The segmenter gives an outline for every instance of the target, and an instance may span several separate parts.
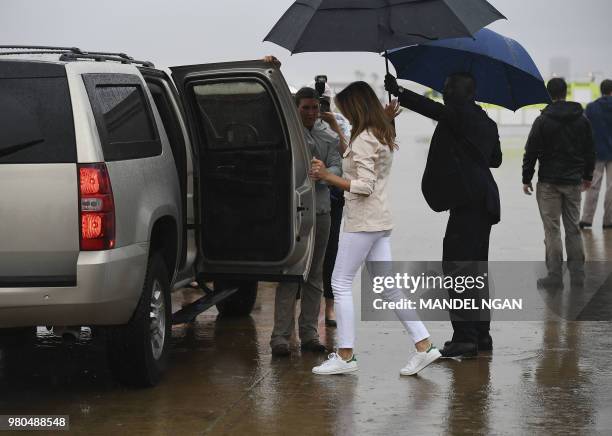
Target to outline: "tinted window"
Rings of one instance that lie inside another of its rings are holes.
[[[136,76],[121,74],[85,74],[83,78],[92,106],[102,145],[105,161],[112,161],[151,157],[161,154],[162,148],[153,119],[151,110],[142,87],[140,79]]]
[[[286,148],[282,126],[273,101],[267,90],[260,82],[253,80],[241,80],[201,84],[194,86],[194,93],[199,111],[208,148],[215,149],[268,148]]]
[[[53,77],[51,78],[0,78],[0,163],[69,163],[76,162],[76,145],[72,109],[67,81],[65,77]]]
[[[103,116],[109,143],[126,143],[148,141],[154,139],[154,135],[151,121],[146,110],[143,97],[139,88],[135,86],[96,86],[96,97],[100,103],[101,115]]]

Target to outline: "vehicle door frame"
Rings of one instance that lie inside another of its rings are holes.
[[[197,115],[194,97],[189,95],[187,91],[198,84],[222,81],[246,79],[260,82],[271,98],[283,130],[283,134],[292,156],[290,198],[290,247],[287,255],[283,260],[266,262],[232,261],[217,261],[204,259],[201,248],[201,230],[196,228],[198,251],[196,266],[200,279],[230,279],[285,281],[304,281],[309,273],[314,245],[315,218],[315,194],[314,183],[307,176],[308,167],[311,157],[310,151],[306,146],[302,125],[289,89],[280,71],[260,61],[228,62],[227,63],[172,67],[172,77],[183,103],[193,147],[193,153],[198,159],[202,156],[198,149],[205,143],[200,136],[201,126],[194,125]],[[304,228],[310,228],[306,238],[299,232]],[[300,186],[296,187],[296,180],[305,180]],[[295,249],[298,244],[304,254]],[[201,226],[202,220],[197,220],[197,227]],[[302,174],[299,178],[298,171]]]

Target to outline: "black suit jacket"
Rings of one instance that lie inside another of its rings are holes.
[[[452,149],[462,151],[458,155],[463,174],[470,188],[470,195],[463,199],[462,203],[473,207],[486,209],[491,217],[491,223],[499,223],[500,215],[500,202],[498,188],[489,168],[498,168],[502,162],[502,155],[497,126],[495,122],[489,118],[484,110],[479,106],[472,102],[461,104],[443,104],[422,96],[409,90],[404,90],[400,95],[399,99],[400,105],[439,122],[431,140],[428,164],[430,159],[443,159],[450,154]],[[440,180],[442,184],[452,182]]]

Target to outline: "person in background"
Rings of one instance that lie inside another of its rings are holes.
[[[337,327],[337,325],[334,308],[334,299],[331,281],[333,271],[337,255],[339,238],[341,227],[342,218],[345,201],[343,192],[335,186],[330,186],[330,202],[331,206],[330,215],[331,221],[330,232],[327,247],[325,254],[323,268],[323,278],[325,305],[325,325],[328,327]]]
[[[323,291],[322,274],[323,262],[330,230],[330,199],[329,188],[327,184],[316,182],[315,187],[315,200],[317,209],[314,252],[308,280],[303,286],[289,283],[280,284],[277,289],[275,301],[274,327],[271,340],[272,354],[276,356],[285,356],[290,355],[289,343],[294,329],[296,299],[301,298],[301,313],[299,319],[299,333],[302,350],[323,353],[328,350],[319,342],[318,329],[318,318],[320,309],[321,295]],[[335,119],[331,114],[320,114],[320,96],[314,88],[305,87],[293,93],[304,130],[304,136],[313,156],[326,162],[335,174],[341,175],[341,159],[339,150],[343,148],[342,132]],[[276,68],[281,69],[281,63],[275,56],[266,56],[263,60]]]
[[[281,283],[276,290],[274,317],[274,326],[271,339],[272,354],[276,356],[286,356],[290,354],[290,340],[294,329],[296,297],[300,296],[301,304],[301,312],[299,318],[299,334],[302,350],[318,353],[327,353],[326,347],[319,342],[318,327],[318,320],[323,289],[322,276],[322,268],[329,235],[330,223],[330,195],[328,185],[319,180],[315,185],[316,225],[313,255],[311,267],[307,281],[302,285],[294,283]],[[295,94],[295,101],[302,121],[306,142],[313,156],[324,162],[330,173],[341,175],[341,158],[339,153],[340,129],[333,118],[325,122],[319,111],[319,96],[315,89],[304,87]]]
[[[326,76],[317,76],[314,83],[310,87],[316,89],[320,96],[320,111],[323,119],[328,112],[335,118],[342,134],[343,144],[341,142],[341,148],[340,153],[343,153],[345,149],[351,134],[351,126],[347,119],[341,113],[334,110],[333,105],[334,94],[330,86],[327,82]],[[324,81],[320,78],[325,78]]]
[[[544,228],[546,256],[547,276],[538,280],[538,286],[542,288],[563,288],[562,278],[563,248],[561,237],[561,217],[564,225],[568,267],[570,271],[572,284],[579,285],[583,284],[585,254],[579,226],[581,192],[590,188],[595,164],[595,150],[591,126],[584,114],[583,108],[579,103],[566,101],[567,87],[566,81],[558,77],[548,81],[547,88],[553,103],[547,106],[533,124],[527,141],[523,161],[522,178],[524,194],[531,195],[533,190],[532,181],[537,160],[539,164],[538,179],[536,197]]]
[[[333,292],[331,284],[331,279],[336,258],[344,204],[344,194],[340,189],[334,186],[330,186],[330,199],[331,209],[330,214],[331,220],[330,233],[323,265],[323,280],[325,304],[325,325],[328,327],[336,327],[337,325],[335,317]],[[339,142],[340,148],[339,153],[344,153],[349,137],[350,139],[351,126],[347,119],[340,113],[332,110],[333,91],[327,82],[327,77],[319,75],[315,78],[315,82],[311,85],[321,94],[320,100],[321,116],[330,119],[330,115],[334,117],[340,129],[342,136]]]
[[[612,80],[607,79],[602,82],[600,86],[602,97],[587,105],[585,114],[592,126],[597,155],[591,187],[586,192],[581,220],[579,224],[582,229],[591,227],[596,210],[600,190],[605,172],[606,177],[603,222],[603,229],[612,228]]]

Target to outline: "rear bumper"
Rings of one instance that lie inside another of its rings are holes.
[[[144,282],[146,271],[149,244],[145,242],[111,250],[95,252],[81,252],[78,257],[76,286],[66,287],[22,287],[0,288],[0,328],[39,325],[96,325],[123,324],[128,322],[138,302]]]

